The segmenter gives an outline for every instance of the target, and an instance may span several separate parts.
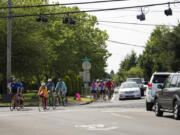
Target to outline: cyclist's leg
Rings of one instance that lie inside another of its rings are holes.
[[[55,106],[56,100],[56,96],[54,92],[52,92],[52,106]]]
[[[47,97],[44,96],[44,100],[43,98],[44,102],[44,109],[46,109],[47,105]]]
[[[14,110],[17,105],[17,97],[18,99],[17,94],[14,94],[13,99],[13,109],[14,107]]]

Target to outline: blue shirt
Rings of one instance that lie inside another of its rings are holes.
[[[59,81],[56,85],[56,89],[60,91],[67,91],[67,88],[65,83],[63,81],[61,84]]]
[[[48,83],[46,86],[48,91],[49,90],[54,92],[55,85],[53,84],[55,83]]]
[[[13,93],[17,93],[17,90],[19,86],[18,83],[16,83],[12,82],[11,85],[12,94]]]

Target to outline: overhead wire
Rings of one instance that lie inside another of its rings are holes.
[[[109,23],[122,24],[126,24],[130,25],[128,24],[134,25],[138,25],[151,26],[165,26],[162,24],[151,24],[141,23],[127,22],[117,21],[119,22],[109,21],[99,21],[97,22],[104,23]],[[170,27],[175,27],[175,25],[166,25]]]
[[[23,6],[18,6],[4,7],[0,7],[0,9],[3,9],[12,8],[10,9],[15,8],[30,8],[39,7],[37,8],[41,7],[45,7],[58,6],[62,6],[75,5],[90,4],[104,3],[115,2],[130,1],[128,0],[103,0],[99,1],[93,1],[83,2],[69,3],[60,3],[62,4],[59,3],[55,4],[51,4],[37,5]]]
[[[64,12],[50,13],[36,14],[32,14],[16,15],[4,16],[0,16],[0,18],[16,17],[30,17],[40,15],[48,16],[49,15],[53,15],[68,14],[80,13],[85,12],[98,12],[107,11],[118,10],[129,9],[136,8],[147,7],[158,6],[162,5],[180,3],[180,1],[176,1],[178,2],[169,2],[163,3],[149,4],[145,5],[131,6],[126,7],[112,8],[99,9],[95,10],[90,10],[78,11]]]
[[[131,31],[140,33],[143,34],[141,33],[149,35],[150,33],[143,31],[138,30],[136,29],[126,28],[117,26],[104,24],[100,24],[100,25],[107,26],[114,28],[117,30],[117,28],[121,30]]]
[[[145,48],[145,46],[132,44],[122,42],[111,40],[106,40],[109,42],[123,45],[136,47]]]

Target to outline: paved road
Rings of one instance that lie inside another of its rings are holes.
[[[10,112],[8,108],[0,108],[0,135],[61,135],[98,135],[180,135],[180,121],[174,120],[171,114],[165,114],[165,117],[155,117],[154,112],[146,112],[144,106],[145,99],[139,100],[133,100],[113,101],[105,103],[101,102],[94,103],[87,105],[76,106],[66,107],[58,107],[56,111],[51,110],[44,112],[38,112],[38,108],[27,108],[23,111],[16,111]]]

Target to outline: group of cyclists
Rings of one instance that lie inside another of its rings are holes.
[[[62,97],[67,99],[66,94],[67,96],[67,87],[65,83],[65,82],[62,81],[61,78],[59,78],[57,84],[55,85],[53,81],[51,81],[53,80],[49,78],[47,82],[47,84],[46,84],[43,82],[42,82],[38,92],[38,94],[40,98],[40,102],[43,101],[43,108],[46,109],[47,109],[47,99],[49,96],[49,103],[51,100],[51,104],[54,108],[56,105],[58,99],[59,104],[61,101],[59,100],[63,98]]]
[[[9,93],[11,96],[11,105],[13,105],[11,109],[15,109],[16,106],[18,106],[22,108],[24,107],[24,99],[22,95],[24,91],[24,89],[23,85],[19,79],[15,78],[14,79],[13,77],[12,82],[8,83],[8,87]]]
[[[37,94],[38,95],[40,100],[38,101],[42,101],[43,109],[47,109],[47,100],[48,98],[51,99],[51,103],[53,107],[54,105],[55,107],[57,98],[59,99],[59,103],[61,102],[60,99],[62,97],[68,98],[66,96],[67,92],[67,88],[65,82],[62,81],[61,78],[59,78],[57,83],[56,86],[50,77],[47,81],[47,85],[45,82],[42,82]],[[19,107],[23,108],[24,106],[24,99],[22,95],[24,91],[24,89],[23,85],[19,79],[15,78],[14,78],[11,80],[13,81],[8,83],[9,94],[11,95],[11,104],[10,109],[16,109],[14,108]]]
[[[109,79],[107,80],[97,80],[92,82],[91,87],[91,97],[94,97],[92,98],[97,99],[106,100],[106,98],[107,96],[109,101],[110,100],[112,96],[114,88],[114,81]]]
[[[60,104],[62,97],[66,99],[67,102],[67,87],[64,81],[63,82],[61,78],[59,78],[57,84],[56,82],[56,86],[50,77],[47,81],[47,82],[48,83],[42,82],[37,94],[39,98],[39,100],[42,104],[43,109],[47,109],[47,103],[48,101],[48,106],[50,101],[52,106],[56,106],[57,104],[57,99],[59,103]],[[114,87],[114,82],[115,81],[107,79],[109,80],[101,80],[93,81],[91,85],[91,97],[93,97],[95,99],[99,99],[106,100],[106,96],[110,100],[112,96]],[[13,109],[18,106],[19,107],[23,108],[24,106],[24,99],[22,95],[24,91],[24,89],[23,85],[19,79],[13,77],[12,82],[8,83],[9,92],[11,96],[11,104]]]

